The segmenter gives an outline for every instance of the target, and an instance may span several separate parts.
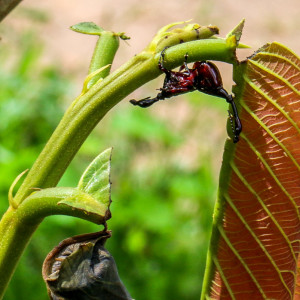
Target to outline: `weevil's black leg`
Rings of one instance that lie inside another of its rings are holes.
[[[233,111],[233,115],[235,120],[235,125],[234,134],[235,134],[233,142],[236,143],[239,141],[239,136],[242,131],[242,124],[239,118],[237,109],[234,101],[232,95],[228,95],[228,97],[226,99],[227,102],[230,103]]]
[[[150,106],[161,99],[159,97],[160,94],[158,94],[158,96],[154,98],[149,97],[142,99],[138,101],[133,99],[131,100],[130,101],[131,104],[139,106],[145,108]]]
[[[188,53],[186,53],[184,57],[184,59],[185,59],[183,64],[184,64],[185,69],[188,73],[190,76],[191,74],[189,67],[188,69],[187,61],[188,57]]]
[[[232,107],[233,115],[235,121],[234,132],[234,137],[233,142],[236,143],[239,141],[239,136],[242,130],[242,124],[239,118],[237,109],[233,98],[232,95],[229,95],[226,90],[222,87],[218,88],[216,93],[213,94],[215,95],[226,99],[227,103],[230,103],[231,107]]]
[[[233,142],[236,143],[239,141],[239,137],[240,131],[238,134],[236,128],[235,129],[235,124],[236,122],[234,117],[232,113],[228,110],[228,114],[231,125],[231,128],[234,135]]]
[[[184,57],[184,61],[182,66],[179,68],[179,72],[182,72],[182,70],[185,70],[186,74],[187,72],[190,77],[191,73],[191,72],[189,68],[188,69],[187,61],[188,57],[188,53],[186,53]]]
[[[234,118],[231,112],[228,110],[228,116],[230,121],[231,127],[233,134],[235,134],[235,129],[233,120]]]
[[[158,65],[159,69],[164,72],[167,76],[169,75],[171,71],[165,68],[164,63],[165,51],[169,48],[168,46],[164,48],[161,53]]]
[[[227,103],[230,103],[231,107],[232,107],[233,115],[235,121],[234,132],[234,137],[233,142],[236,143],[239,141],[239,136],[242,130],[242,124],[239,118],[237,109],[233,98],[232,95],[229,95],[226,90],[222,87],[218,88],[216,93],[213,94],[226,99]]]
[[[107,232],[108,226],[106,220],[104,224],[103,223],[104,228],[103,231]]]

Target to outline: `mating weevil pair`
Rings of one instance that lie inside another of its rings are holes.
[[[237,143],[239,140],[239,136],[242,130],[242,126],[233,97],[227,93],[227,92],[223,87],[221,76],[219,70],[213,63],[206,61],[199,61],[195,62],[192,69],[188,69],[187,62],[188,54],[185,55],[185,60],[178,72],[171,71],[165,68],[164,65],[165,48],[162,52],[159,61],[158,68],[166,74],[163,86],[155,98],[148,97],[140,100],[129,100],[133,105],[137,105],[141,107],[150,107],[154,102],[192,91],[197,90],[204,93],[223,98],[232,106],[233,115],[229,113],[230,120],[234,119],[234,126],[232,126],[234,137],[232,142]]]

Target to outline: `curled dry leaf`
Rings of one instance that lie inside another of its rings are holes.
[[[50,299],[55,300],[89,300],[93,299],[118,300],[127,300],[132,299],[120,279],[114,259],[111,255],[104,247],[105,242],[112,234],[108,231],[104,230],[99,232],[72,237],[63,241],[49,253],[44,262],[43,267],[43,278],[46,283]]]

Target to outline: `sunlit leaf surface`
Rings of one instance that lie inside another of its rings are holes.
[[[235,90],[239,104],[243,130],[240,141],[235,146],[228,140],[225,147],[224,159],[220,179],[220,192],[214,218],[214,235],[210,252],[209,263],[212,267],[206,276],[207,284],[206,296],[217,299],[300,299],[299,277],[297,270],[300,235],[300,216],[299,212],[300,196],[300,60],[294,53],[278,43],[273,43],[263,48],[244,64],[235,70],[235,76],[238,86]]]
[[[104,221],[110,218],[111,214],[109,208],[111,201],[111,197],[110,168],[110,164],[112,148],[109,148],[96,157],[88,167],[83,174],[78,184],[78,189],[71,196],[61,200],[58,204],[71,206],[72,208],[82,210],[89,214],[104,216]]]

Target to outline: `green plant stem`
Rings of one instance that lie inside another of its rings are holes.
[[[23,0],[0,0],[0,23],[17,5]]]
[[[120,68],[100,82],[96,84],[85,94],[73,102],[65,114],[60,123],[33,166],[23,183],[15,197],[15,202],[20,203],[32,192],[32,188],[44,188],[56,186],[72,159],[92,130],[111,108],[133,91],[147,82],[153,79],[161,74],[157,66],[160,54],[154,56],[147,53],[142,53],[134,57]],[[178,45],[171,48],[166,51],[166,63],[167,67],[172,68],[181,65],[185,54],[189,53],[189,61],[204,60],[208,59],[213,60],[218,60],[230,63],[235,63],[234,49],[228,46],[225,39],[210,39],[208,40],[200,40]]]
[[[0,236],[1,234],[0,245],[0,298],[1,300],[7,285],[11,278],[14,270],[20,258],[32,235],[37,228],[40,223],[30,224],[24,224],[23,219],[18,216],[18,211],[10,207],[3,216],[0,223]]]
[[[77,209],[61,202],[67,198],[74,197],[80,197],[80,194],[84,194],[83,192],[76,188],[60,187],[52,188],[44,189],[33,194],[26,198],[18,208],[18,218],[22,219],[25,224],[39,224],[41,220],[48,216],[53,215],[65,215],[74,216],[79,218],[84,219],[97,224],[103,224],[105,221],[105,210],[101,216],[101,210],[97,214],[89,212],[83,209]],[[86,196],[88,197],[88,193]]]
[[[44,190],[34,194],[27,198],[21,205],[10,194],[10,207],[3,216],[0,222],[0,298],[1,300],[8,283],[15,269],[16,265],[32,235],[44,217],[53,214],[62,214],[76,216],[97,223],[103,223],[103,219],[99,215],[89,214],[82,210],[75,210],[65,205],[57,205],[59,201],[69,196],[63,192],[60,195],[56,189],[53,196],[49,198],[48,196],[40,197]],[[103,31],[97,42],[91,62],[91,66],[89,71],[94,71],[92,68],[102,67],[112,63],[119,44],[119,36],[109,32]],[[99,72],[100,76],[105,77],[108,73]],[[39,168],[36,163],[37,168],[35,169],[37,173]],[[103,56],[98,56],[100,51]],[[53,146],[55,149],[55,140]],[[30,193],[34,191],[32,188]]]
[[[0,276],[1,280],[0,289],[0,299],[20,257],[29,240],[39,223],[34,221],[32,225],[25,220],[24,207],[21,203],[31,194],[34,188],[55,187],[74,156],[90,133],[97,124],[112,107],[137,88],[161,74],[157,66],[160,55],[147,52],[142,52],[120,68],[100,82],[96,84],[86,93],[75,100],[68,109],[49,141],[31,169],[17,193],[13,201],[19,207],[15,210],[10,207],[3,217],[0,223],[0,235],[1,239],[0,250]],[[181,65],[185,54],[189,53],[189,61],[206,60],[217,60],[232,63],[236,62],[234,53],[236,45],[232,45],[223,39],[206,39],[181,44],[166,50],[166,66],[172,68]]]
[[[97,70],[106,65],[111,64],[112,61],[111,56],[115,57],[114,56],[119,46],[119,37],[112,32],[107,31],[103,31],[99,37],[93,55],[89,68],[89,74]],[[99,73],[91,79],[88,85],[89,87],[95,84],[99,78],[104,78],[109,75],[110,71],[110,66]],[[107,54],[110,53],[110,55]]]
[[[50,215],[66,215],[75,216],[98,224],[103,223],[104,216],[102,217],[96,214],[87,214],[85,211],[77,209],[72,209],[68,206],[63,204],[58,205],[60,201],[79,192],[74,188],[52,188],[48,189],[42,190],[29,196],[17,209],[9,208],[3,217],[0,223],[0,230],[1,234],[0,245],[0,300],[3,293],[13,273],[14,268],[11,268],[16,265],[22,253],[34,232],[44,218]]]

